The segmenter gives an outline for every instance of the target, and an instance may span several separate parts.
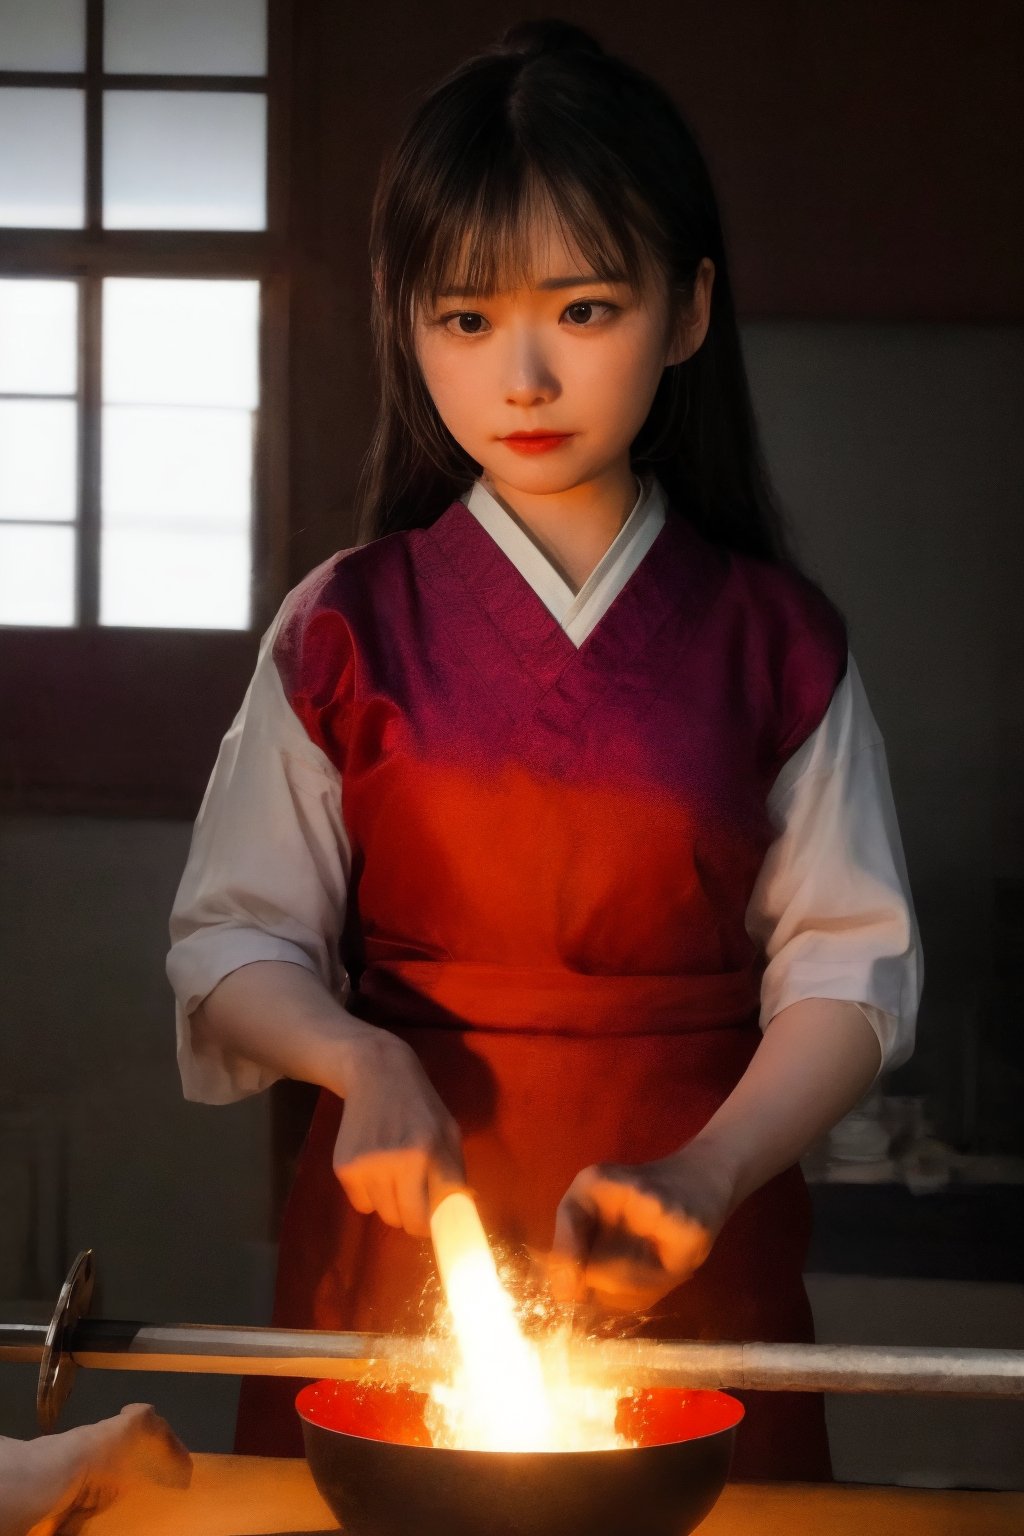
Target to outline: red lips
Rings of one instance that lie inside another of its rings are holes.
[[[565,433],[532,432],[511,434],[501,439],[512,450],[521,453],[540,453],[559,447],[570,439],[575,434]]]

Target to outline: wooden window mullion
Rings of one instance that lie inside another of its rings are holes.
[[[87,0],[86,20],[85,125],[85,185],[86,231],[97,232],[102,228],[103,109],[103,49],[104,21],[103,0]]]
[[[102,277],[88,274],[80,283],[79,368],[80,406],[79,442],[80,460],[77,553],[77,623],[84,628],[95,627],[99,622],[100,550],[102,365],[101,361],[102,307]]]
[[[102,277],[87,270],[79,281],[79,490],[76,562],[77,594],[77,624],[83,628],[94,628],[99,622],[100,542],[101,365]],[[85,228],[87,238],[102,231],[103,181],[103,0],[86,0],[85,139]]]
[[[258,633],[266,627],[288,584],[289,430],[288,426],[289,376],[290,273],[288,263],[276,263],[262,274],[260,315],[260,399],[254,461],[254,491],[252,622]],[[267,239],[269,252],[284,252],[288,246],[291,139],[292,14],[289,0],[268,0],[267,151]]]

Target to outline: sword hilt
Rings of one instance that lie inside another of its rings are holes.
[[[85,1249],[78,1254],[65,1280],[44,1338],[36,1396],[36,1416],[40,1430],[47,1433],[54,1429],[61,1410],[70,1392],[76,1369],[68,1345],[68,1337],[81,1318],[86,1315],[91,1304],[95,1282],[95,1267],[92,1249]]]

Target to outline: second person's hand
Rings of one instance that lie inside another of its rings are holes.
[[[445,1195],[466,1185],[459,1127],[442,1102],[412,1048],[386,1030],[372,1030],[347,1046],[343,1115],[334,1150],[333,1165],[337,1177],[354,1208],[364,1214],[377,1213],[385,1223],[418,1237],[428,1236],[431,1211]]]

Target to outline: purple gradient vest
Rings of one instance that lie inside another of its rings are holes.
[[[780,767],[819,724],[847,664],[842,618],[812,585],[788,570],[715,550],[680,517],[671,516],[640,566],[578,651],[515,567],[462,503],[454,503],[430,529],[393,535],[332,560],[305,581],[275,653],[288,697],[307,730],[343,774],[344,816],[355,860],[344,958],[356,974],[398,961],[457,961],[566,971],[579,975],[700,977],[701,1009],[731,1017],[757,1004],[761,962],[742,924],[751,889],[774,835],[764,802]]]

